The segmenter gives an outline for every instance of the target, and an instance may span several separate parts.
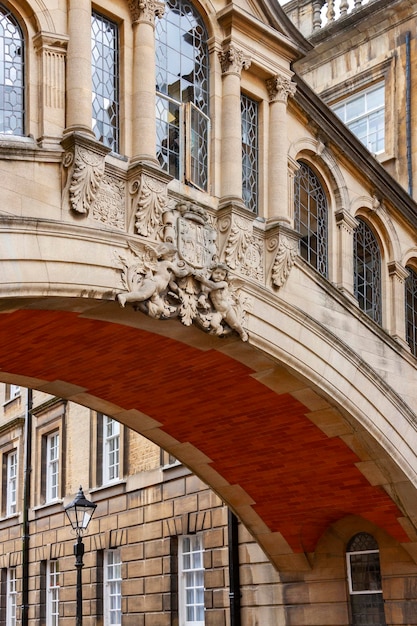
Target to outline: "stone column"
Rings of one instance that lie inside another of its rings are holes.
[[[90,0],[69,0],[68,19],[68,31],[69,37],[67,53],[66,92],[66,133],[79,132],[95,137],[92,128],[92,99],[91,95],[92,89],[91,48],[91,13],[92,9]]]
[[[336,221],[338,232],[337,251],[338,249],[337,268],[336,283],[338,288],[347,296],[354,299],[353,288],[354,279],[353,260],[353,243],[354,231],[358,224],[355,218],[349,213],[343,209],[336,213]]]
[[[288,144],[287,121],[287,106],[288,96],[295,94],[296,86],[287,76],[277,75],[266,81],[270,102],[268,161],[269,165],[268,178],[268,202],[266,220],[283,222],[292,225],[292,207],[284,206],[288,196]]]
[[[389,300],[391,304],[390,319],[390,333],[396,340],[401,342],[405,347],[409,348],[406,338],[405,300],[405,289],[404,283],[409,274],[406,268],[394,261],[388,264],[388,270],[390,279],[391,291],[391,296]]]
[[[219,54],[223,78],[222,121],[221,160],[221,195],[223,204],[233,202],[242,205],[242,157],[241,101],[240,81],[242,69],[248,69],[251,63],[241,50],[230,44],[227,49],[223,50]]]
[[[164,3],[157,0],[130,0],[129,5],[133,22],[134,36],[133,69],[133,86],[132,143],[132,163],[143,161],[151,162],[157,164],[156,155],[156,121],[155,98],[155,16],[160,17],[164,14]]]

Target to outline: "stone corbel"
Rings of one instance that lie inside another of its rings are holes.
[[[233,211],[219,221],[219,228],[221,232],[227,227],[227,237],[224,252],[225,263],[233,270],[244,276],[263,282],[265,274],[264,267],[264,245],[263,238],[258,236],[253,227],[253,219],[248,219],[248,216],[235,207]]]
[[[74,213],[87,216],[95,200],[105,169],[105,157],[111,150],[99,142],[79,133],[72,133],[64,138],[61,144],[65,151],[63,159],[63,167],[66,173],[66,182],[63,196],[68,198],[69,207]]]
[[[266,247],[270,279],[273,287],[277,289],[281,288],[286,282],[290,274],[292,268],[299,253],[299,244],[300,234],[292,229],[282,224],[278,224],[269,229],[266,243]]]
[[[147,237],[152,237],[157,240],[163,240],[161,228],[163,223],[163,214],[167,209],[169,201],[168,198],[167,186],[172,177],[151,164],[141,162],[130,169],[128,186],[129,192],[129,232],[133,229],[135,233]]]

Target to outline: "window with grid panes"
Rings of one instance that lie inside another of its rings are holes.
[[[338,116],[368,149],[375,154],[383,152],[385,148],[385,86],[383,82],[356,93],[356,94],[332,106],[333,110]]]
[[[59,564],[58,560],[50,560],[47,564],[47,573],[46,606],[47,604],[46,616],[47,626],[58,626],[59,620],[59,591],[60,587]]]
[[[104,554],[104,626],[121,626],[121,601],[122,597],[121,588],[122,581],[121,574],[121,556],[119,549],[107,550]]]
[[[12,567],[7,570],[6,587],[6,626],[17,626],[17,577],[16,568]]]
[[[379,246],[375,236],[368,224],[361,219],[357,217],[358,225],[354,233],[354,292],[355,296],[358,300],[359,306],[367,315],[377,323],[381,324],[382,320],[381,286],[381,256]]]
[[[352,538],[348,545],[346,556],[351,609],[351,620],[352,626],[386,626],[383,598],[378,544],[374,538],[367,533],[359,533]]]
[[[209,128],[209,59],[207,41],[207,32],[203,21],[192,4],[181,0],[168,0],[165,4],[165,11],[163,17],[157,20],[155,27],[156,47],[156,135],[157,157],[161,167],[175,178],[204,191],[208,190],[209,167],[208,156]]]
[[[190,535],[181,537],[179,547],[179,614],[181,626],[203,626],[205,622],[204,615],[204,577],[203,554],[202,535]]]
[[[48,502],[57,499],[59,496],[59,433],[55,432],[47,436],[46,441],[46,499]]]
[[[406,338],[413,356],[417,356],[417,274],[415,270],[409,267],[407,267],[409,274],[405,281],[405,297],[406,319]]]
[[[241,94],[241,101],[242,144],[242,198],[247,208],[254,213],[257,213],[258,207],[258,103],[245,95]]]
[[[24,135],[24,130],[24,38],[20,27],[16,18],[5,5],[0,4],[0,133],[15,135]]]
[[[92,125],[96,138],[114,152],[119,152],[119,36],[117,24],[93,11],[91,21],[92,51]]]
[[[6,467],[7,465],[6,490],[6,515],[14,515],[17,511],[17,468],[18,466],[17,451],[15,450],[7,454]]]
[[[301,234],[300,247],[300,254],[308,263],[326,277],[328,272],[328,214],[327,199],[323,188],[317,176],[311,168],[305,162],[299,162],[299,166],[294,179],[294,217],[295,229]]]
[[[21,393],[21,389],[19,385],[13,384],[6,384],[5,387],[5,401],[7,402],[12,400],[15,398],[19,397]]]
[[[103,416],[103,484],[108,483],[113,481],[119,479],[120,455],[120,423],[108,416]]]

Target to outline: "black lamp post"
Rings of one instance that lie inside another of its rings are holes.
[[[74,556],[76,557],[75,566],[77,570],[76,605],[76,626],[82,626],[82,573],[84,549],[84,545],[82,538],[95,511],[97,504],[89,501],[85,498],[81,485],[79,491],[75,498],[70,504],[65,507],[65,512],[77,537],[77,541],[74,545]]]

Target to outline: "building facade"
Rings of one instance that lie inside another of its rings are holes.
[[[396,85],[406,84],[406,25],[413,3],[368,3],[369,38],[352,51],[345,39],[342,66],[350,81],[342,85],[339,72],[326,82],[331,110],[316,93],[318,79],[331,73],[325,57],[313,64],[317,48],[303,36],[273,0],[230,2],[69,0],[68,4],[18,0],[0,4],[2,89],[0,139],[0,378],[5,385],[0,436],[2,461],[1,570],[1,626],[73,624],[75,612],[74,544],[63,509],[81,485],[97,507],[86,541],[84,576],[84,615],[89,624],[212,626],[261,626],[410,625],[416,622],[417,518],[416,372],[417,340],[417,207],[407,188],[400,132],[386,98],[401,108]],[[322,3],[298,3],[316,30]],[[369,63],[351,92],[359,66],[355,50]],[[225,502],[239,519],[238,545]],[[182,464],[160,462],[162,448]],[[349,118],[353,104],[365,117]],[[358,95],[369,76],[371,91]],[[359,13],[340,17],[349,24]],[[374,44],[373,32],[385,35]]]

